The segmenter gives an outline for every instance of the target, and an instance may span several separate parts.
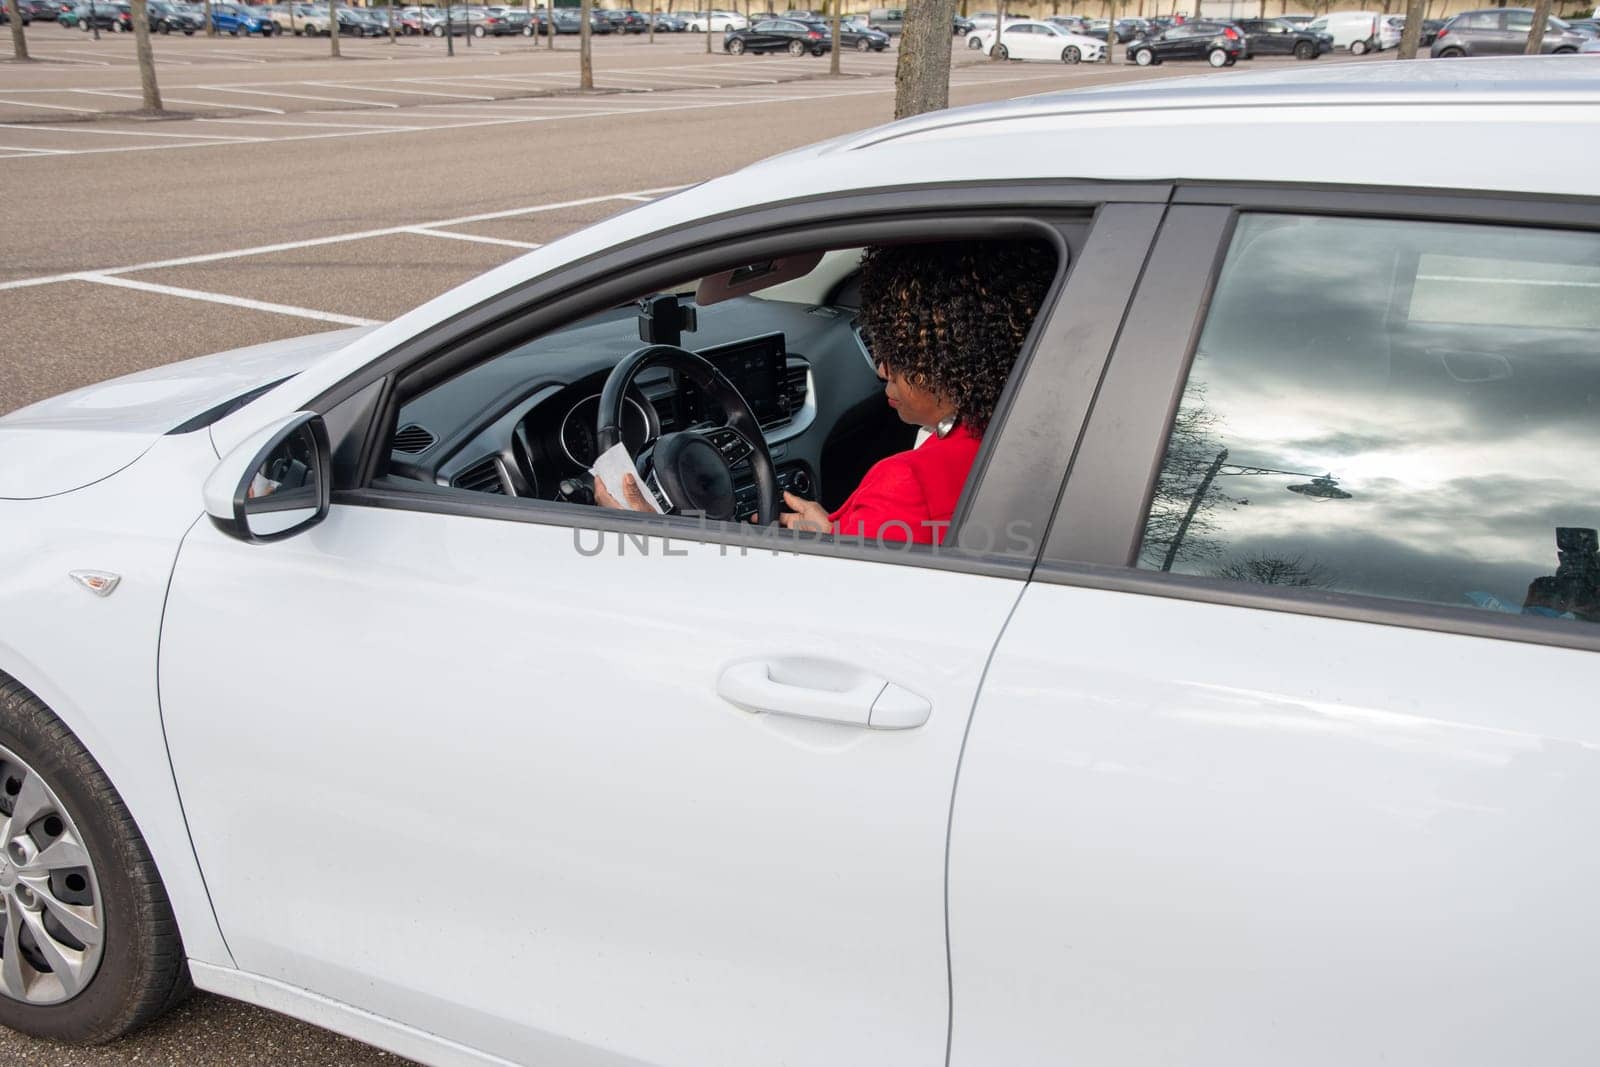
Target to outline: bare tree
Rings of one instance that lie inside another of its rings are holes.
[[[1426,8],[1426,0],[1408,0],[1406,18],[1398,51],[1398,58],[1402,60],[1415,59],[1419,48]]]
[[[1007,54],[1002,43],[1006,10],[1006,0],[999,0],[997,6],[995,32],[995,38],[989,52],[991,61],[1001,61]]]
[[[15,59],[19,61],[31,61],[28,51],[24,27],[20,15],[16,10],[18,0],[5,0],[5,7],[8,12]]]
[[[953,17],[953,0],[908,0],[905,8],[896,69],[895,118],[903,118],[948,107],[951,54],[951,21]]]
[[[1299,555],[1292,558],[1286,558],[1258,555],[1230,560],[1214,570],[1212,576],[1259,584],[1307,588],[1330,588],[1336,584],[1335,573],[1322,564]]]
[[[842,0],[830,0],[830,5],[832,9],[830,72],[833,76],[841,75],[841,14]]]
[[[340,58],[340,26],[337,16],[337,0],[328,0],[329,29],[331,56],[335,58]]]
[[[591,44],[591,28],[590,21],[592,9],[592,0],[581,0],[580,11],[579,43],[580,49],[580,89],[589,90],[594,89]]]
[[[1551,0],[1535,0],[1532,25],[1529,32],[1525,51],[1526,55],[1539,55],[1542,50],[1544,36],[1551,10]]]
[[[161,112],[163,107],[157,82],[149,31],[147,0],[131,0],[131,17],[135,38],[135,48],[140,77],[143,109],[150,112]]]

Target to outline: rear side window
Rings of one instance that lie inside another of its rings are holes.
[[[1373,595],[1487,611],[1600,620],[1600,234],[1461,224],[1246,215],[1235,231],[1183,394],[1150,507],[1139,562],[1141,568],[1250,582]]]
[[[1460,16],[1448,27],[1453,30],[1499,30],[1499,14],[1494,12],[1479,12]]]

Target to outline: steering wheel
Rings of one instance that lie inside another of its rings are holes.
[[[712,363],[696,353],[677,346],[654,343],[635,350],[616,365],[604,384],[598,409],[597,444],[601,454],[622,441],[623,407],[635,377],[648,368],[663,366],[683,374],[726,414],[720,426],[665,434],[632,458],[646,481],[654,480],[670,504],[669,513],[696,512],[714,520],[735,520],[736,502],[732,466],[747,458],[751,460],[757,491],[757,522],[769,526],[777,517],[777,481],[775,468],[756,417],[739,391]]]

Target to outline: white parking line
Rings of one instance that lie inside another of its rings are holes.
[[[200,118],[193,121],[211,123],[244,126],[262,126],[310,128],[318,129],[323,128],[348,129],[374,131],[397,130],[426,130],[434,127],[371,123],[313,122],[285,120],[261,119],[253,118]],[[274,138],[262,138],[266,140],[277,140]]]
[[[255,95],[307,100],[317,102],[328,102],[394,109],[400,105],[392,103],[286,92],[279,90],[270,91],[206,85],[184,87],[206,91],[235,94]]]
[[[163,102],[222,109],[227,108],[261,112],[280,115],[287,113],[280,109],[233,103],[220,103],[213,101],[199,101],[174,97],[163,94]],[[139,93],[120,92],[105,90],[75,89],[70,91],[75,93],[104,96],[142,101],[142,97]]]
[[[609,194],[400,226],[346,233],[324,237],[181,257],[132,265],[33,277],[0,283],[0,291],[77,280],[107,280],[118,275],[239,258],[243,258],[406,233],[415,229],[441,230],[448,227],[517,217],[643,196],[661,196],[689,187],[679,185],[637,190],[622,194]]]
[[[0,123],[0,129],[9,129],[91,135],[179,139],[189,140],[255,142],[268,139],[257,137],[243,137],[209,134],[184,134],[142,131],[116,130],[93,128],[85,124],[82,128],[60,127],[15,123]],[[68,150],[54,150],[68,154],[72,152]],[[39,151],[53,151],[46,149],[39,149]]]
[[[507,246],[529,250],[543,247],[537,243],[531,243],[480,235],[439,230],[424,226],[407,227],[403,232],[422,236],[453,239],[472,242]]]
[[[51,155],[72,154],[69,150],[49,149],[21,146],[0,145],[0,151],[32,155]]]
[[[329,88],[349,88],[359,91],[414,96],[449,98],[482,101],[493,101],[496,97],[444,92],[414,88],[386,88],[375,86],[338,83],[316,82],[305,82],[304,84]]]
[[[90,272],[77,275],[76,280],[201,301],[351,326],[378,325],[380,321],[310,309],[191,289],[169,286]]]
[[[60,105],[44,104],[33,102],[24,103],[7,99],[0,99],[0,104],[9,104],[13,106],[25,108],[40,108],[50,110],[59,110],[72,112],[96,114],[100,109],[85,108]]]

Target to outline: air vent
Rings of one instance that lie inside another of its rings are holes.
[[[808,364],[790,364],[787,368],[787,376],[786,385],[789,398],[789,408],[792,413],[798,413],[805,403],[808,397],[808,380],[810,368]]]
[[[420,425],[411,424],[401,428],[396,434],[392,445],[393,451],[411,454],[419,454],[432,446],[436,439],[432,433]]]
[[[474,464],[454,477],[451,482],[452,487],[478,492],[505,495],[505,488],[499,472],[497,460],[491,456]]]

